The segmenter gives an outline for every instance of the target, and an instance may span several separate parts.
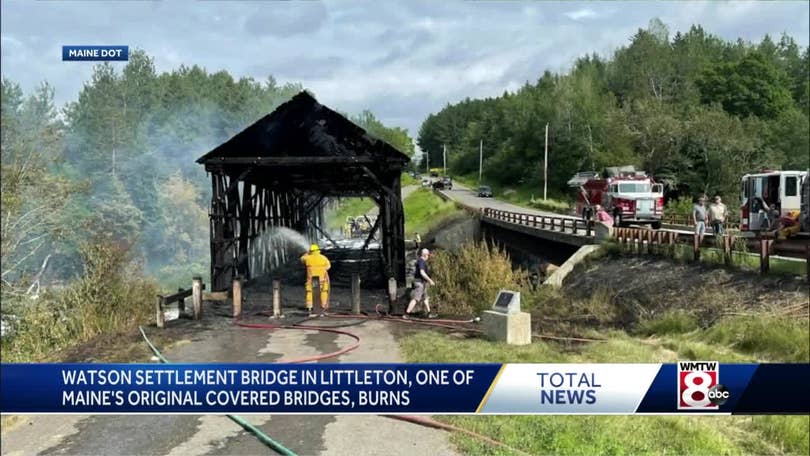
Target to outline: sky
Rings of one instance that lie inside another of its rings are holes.
[[[19,83],[27,92],[45,80],[55,87],[58,105],[74,100],[92,72],[93,62],[61,62],[62,45],[124,45],[145,50],[155,61],[157,71],[169,71],[183,64],[204,66],[208,71],[226,70],[234,76],[265,80],[270,74],[279,82],[300,82],[328,107],[353,114],[368,108],[387,125],[407,128],[414,137],[426,116],[462,99],[496,96],[537,80],[543,71],[566,72],[577,57],[591,53],[609,56],[656,16],[668,26],[671,35],[699,23],[709,32],[731,40],[759,41],[766,33],[777,39],[785,31],[803,47],[808,46],[810,9],[808,1],[612,2],[369,0],[304,1],[216,0],[203,1],[5,0],[0,4],[2,57],[0,68],[3,77]]]

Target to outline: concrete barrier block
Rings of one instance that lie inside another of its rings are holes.
[[[490,340],[502,342],[513,345],[526,345],[531,343],[531,318],[530,314],[525,312],[507,313],[492,311],[485,311],[482,317],[482,322],[485,334]]]

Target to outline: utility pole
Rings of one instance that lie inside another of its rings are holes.
[[[543,196],[544,202],[547,198],[547,182],[548,160],[548,133],[549,125],[547,122],[545,129],[545,142],[544,165],[544,191]]]
[[[446,145],[443,145],[443,162],[444,176],[447,176],[446,157]]]
[[[480,185],[482,178],[482,172],[483,152],[483,141],[481,138],[480,142],[479,151],[479,177],[478,182]]]
[[[429,153],[426,149],[425,151],[426,161],[426,174],[429,178]]]

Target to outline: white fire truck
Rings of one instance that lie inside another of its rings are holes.
[[[800,232],[808,233],[808,205],[810,201],[810,184],[807,171],[765,171],[758,173],[744,175],[741,180],[741,231],[771,231],[777,229],[786,237],[794,235]]]

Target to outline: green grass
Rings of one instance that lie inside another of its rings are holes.
[[[461,216],[462,211],[456,207],[455,203],[443,200],[435,194],[431,190],[420,188],[409,195],[403,202],[405,217],[405,231],[406,237],[412,236],[416,231],[424,235],[440,225],[449,218],[454,217]]]
[[[401,178],[401,186],[404,187],[410,185],[421,185],[421,181],[416,179],[412,177],[407,173],[402,173]]]
[[[341,200],[336,210],[329,211],[326,216],[327,222],[327,227],[330,231],[342,229],[346,221],[346,217],[356,217],[365,214],[375,207],[374,201],[368,198],[346,198]]]
[[[648,321],[642,322],[638,332],[648,336],[656,335],[681,334],[695,330],[698,326],[698,322],[694,315],[681,310],[676,310],[667,313],[660,318]]]
[[[710,344],[729,347],[739,352],[755,356],[759,359],[786,362],[802,362],[807,363],[810,359],[810,342],[807,336],[810,329],[807,319],[797,319],[782,317],[769,317],[764,315],[755,317],[739,316],[723,320],[706,330],[703,338]]]
[[[417,333],[402,339],[402,349],[408,361],[451,363],[465,362],[558,363],[617,363],[674,362],[680,359],[710,359],[725,362],[740,362],[761,360],[807,362],[807,321],[771,320],[757,316],[726,319],[707,329],[700,329],[692,317],[684,313],[670,312],[658,319],[641,324],[638,338],[617,330],[594,332],[589,335],[606,340],[572,348],[538,340],[527,346],[511,346],[479,339],[461,340],[433,332]],[[479,433],[531,454],[808,454],[808,433],[810,429],[810,418],[791,416],[718,417],[655,416],[445,416],[438,419]],[[452,440],[464,454],[503,455],[510,454],[509,450],[493,447],[467,435],[455,434]]]

